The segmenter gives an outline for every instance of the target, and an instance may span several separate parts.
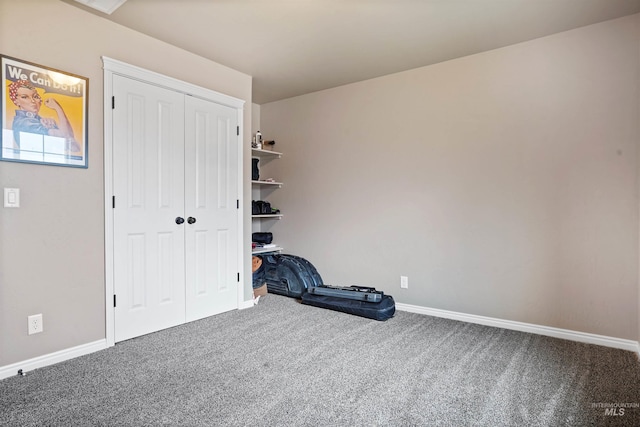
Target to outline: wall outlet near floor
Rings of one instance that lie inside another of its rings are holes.
[[[400,276],[400,287],[406,289],[408,288],[408,277],[406,276]]]
[[[43,319],[42,314],[38,314],[34,315],[28,316],[28,333],[29,335],[43,332]]]

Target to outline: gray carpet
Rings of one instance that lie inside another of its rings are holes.
[[[640,408],[624,408],[624,415],[613,415],[598,404],[640,404],[640,364],[635,353],[404,312],[384,323],[299,304],[296,300],[270,294],[251,310],[235,311],[120,343],[106,350],[0,381],[0,426],[152,426],[159,425],[192,426],[533,426],[640,425]]]

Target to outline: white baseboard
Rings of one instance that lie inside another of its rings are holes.
[[[52,353],[0,367],[0,380],[13,376],[18,375],[18,371],[21,370],[25,373],[40,368],[105,349],[109,346],[106,339],[100,340]],[[252,298],[252,300],[244,301],[240,304],[239,309],[246,309],[254,306],[255,302]]]
[[[54,364],[71,359],[98,351],[102,350],[107,348],[107,344],[106,339],[96,341],[37,357],[5,366],[0,366],[0,380],[13,376],[18,375],[18,371],[21,370],[25,373],[32,370]]]
[[[251,299],[252,300],[244,301],[240,304],[238,309],[241,310],[249,308],[252,308],[255,304],[255,300]]]
[[[634,352],[640,357],[640,342],[617,338],[562,329],[520,322],[499,319],[444,310],[399,303],[396,303],[396,309],[409,312],[478,324],[531,333],[574,341],[621,349]],[[8,365],[0,367],[0,380],[16,375],[20,369],[26,373],[32,370],[43,367],[102,350],[108,348],[106,338],[89,343]],[[254,300],[243,301],[240,309],[253,308]]]
[[[635,352],[640,358],[640,343],[636,341],[617,338],[569,330],[526,323],[468,314],[444,310],[399,303],[396,303],[396,309],[409,312],[472,323],[531,333],[574,341],[591,344],[615,348]]]

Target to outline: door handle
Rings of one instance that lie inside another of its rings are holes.
[[[180,217],[177,217],[175,220],[176,224],[178,224],[179,225],[184,223],[184,218]]]
[[[190,224],[194,224],[196,222],[196,218],[192,217],[188,217],[187,221],[189,225]]]

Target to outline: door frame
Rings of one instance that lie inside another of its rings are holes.
[[[104,106],[104,190],[105,248],[105,313],[106,343],[107,347],[115,346],[115,310],[113,304],[114,286],[114,242],[113,209],[112,205],[113,195],[113,158],[112,154],[113,144],[113,137],[112,133],[113,117],[111,113],[113,90],[112,79],[113,75],[119,75],[179,92],[233,108],[237,111],[239,132],[237,148],[238,152],[238,190],[237,197],[239,201],[238,216],[238,248],[237,253],[239,276],[237,294],[238,308],[244,308],[244,260],[243,251],[244,229],[243,225],[244,209],[242,201],[243,197],[243,112],[245,101],[208,89],[129,64],[108,57],[102,56],[104,75]]]

